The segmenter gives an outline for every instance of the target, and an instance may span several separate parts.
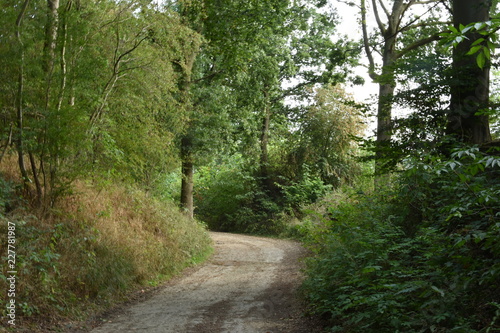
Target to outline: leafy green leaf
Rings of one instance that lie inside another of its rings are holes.
[[[461,31],[461,32],[465,34],[466,33],[472,29],[472,26],[468,26],[460,29]]]
[[[443,298],[445,295],[444,291],[435,286],[431,286],[431,289],[435,291],[441,295]]]
[[[484,42],[485,40],[484,38],[480,38],[476,40],[471,44],[471,46],[475,46]]]
[[[485,56],[488,60],[491,59],[490,50],[489,48],[485,47],[483,47],[483,52]]]
[[[476,53],[484,47],[481,45],[477,45],[473,47],[467,52],[467,55],[471,55]]]
[[[487,48],[491,51],[489,52],[494,52],[495,48],[496,50],[496,46],[491,40],[487,40]]]
[[[477,64],[480,69],[483,69],[486,63],[487,58],[484,52],[480,52],[482,53],[479,53],[476,59]]]
[[[383,268],[380,266],[368,266],[364,268],[363,268],[362,272],[366,274],[367,273],[369,273],[380,270]]]

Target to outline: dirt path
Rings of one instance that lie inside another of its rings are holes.
[[[301,279],[299,258],[304,255],[304,251],[297,242],[222,233],[212,233],[215,246],[215,254],[209,262],[170,282],[156,294],[147,300],[131,306],[117,313],[101,326],[90,331],[94,333],[130,332],[171,333],[250,333],[257,332],[308,333],[320,331],[312,320],[303,317],[300,302],[297,298],[296,291]]]

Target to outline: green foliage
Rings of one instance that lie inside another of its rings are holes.
[[[499,239],[500,203],[498,199],[500,195],[500,184],[498,177],[500,166],[500,160],[497,149],[490,152],[481,152],[478,147],[461,147],[454,150],[448,159],[438,159],[427,156],[423,160],[413,163],[409,173],[409,186],[405,188],[407,195],[418,199],[418,204],[421,208],[423,218],[429,221],[429,226],[446,234],[453,245],[449,250],[450,258],[454,259],[450,269],[463,271],[462,265],[466,265],[468,277],[462,276],[465,280],[464,284],[474,283],[480,285],[488,285],[500,276],[498,259],[500,254],[497,244]]]
[[[356,140],[362,135],[366,127],[362,118],[362,107],[354,102],[351,97],[345,93],[341,86],[325,85],[315,90],[314,97],[314,103],[306,107],[304,112],[298,116],[297,126],[300,128],[292,134],[287,147],[281,148],[287,152],[282,158],[287,161],[281,161],[283,173],[299,179],[306,173],[312,173],[320,178],[325,183],[337,187],[345,183],[353,183],[361,171],[360,166],[356,158],[359,153],[359,147]]]
[[[312,175],[306,166],[301,178],[299,182],[293,182],[289,185],[284,185],[278,184],[278,187],[282,190],[286,207],[297,210],[304,206],[314,203],[321,199],[326,193],[332,189],[332,186],[324,183],[320,177]]]
[[[499,329],[497,301],[499,296],[500,264],[499,240],[500,214],[498,177],[500,161],[496,154],[485,153],[474,147],[456,149],[449,158],[423,155],[408,161],[406,172],[401,175],[398,186],[373,195],[357,194],[327,207],[326,213],[319,216],[310,213],[309,218],[314,224],[306,230],[309,246],[317,255],[308,261],[308,278],[303,286],[314,312],[327,315],[332,321],[332,332],[444,332],[488,332]]]
[[[302,207],[315,202],[320,199],[334,186],[353,181],[361,170],[355,156],[358,152],[355,137],[362,128],[358,108],[351,106],[348,101],[338,101],[346,95],[339,87],[328,86],[317,90],[317,104],[313,105],[299,122],[301,129],[292,133],[287,127],[286,118],[274,114],[273,135],[268,143],[269,160],[265,165],[267,172],[266,178],[262,176],[262,166],[252,165],[252,161],[259,158],[258,150],[252,152],[243,158],[239,153],[230,158],[218,158],[215,162],[197,170],[195,202],[197,215],[215,230],[274,233],[280,233],[284,227],[283,214],[300,215]]]
[[[197,187],[195,195],[196,205],[196,215],[207,224],[212,230],[271,234],[279,232],[279,227],[275,221],[277,215],[284,209],[279,205],[262,189],[259,181],[254,175],[255,171],[248,167],[245,160],[239,155],[235,155],[225,161],[217,161],[220,163],[212,163],[200,169],[197,174]]]
[[[61,235],[61,229],[62,225],[57,225],[53,227],[38,227],[30,223],[36,221],[32,216],[29,222],[22,219],[11,220],[3,216],[0,229],[5,235],[7,228],[7,221],[15,223],[16,229],[16,267],[18,274],[26,278],[26,280],[17,285],[16,295],[19,300],[30,300],[30,302],[21,307],[22,315],[25,316],[38,315],[54,309],[66,314],[66,310],[62,304],[62,299],[69,294],[66,290],[60,288],[58,284],[61,277],[61,266],[59,263],[60,255],[55,248],[55,244]],[[8,276],[5,269],[0,275],[2,282],[6,282],[5,278]],[[6,247],[2,247],[2,260],[8,260],[3,256],[7,253]]]
[[[196,180],[197,186],[195,195],[196,205],[196,213],[202,220],[206,222],[211,229],[226,231],[231,230],[244,230],[248,227],[238,220],[232,220],[231,216],[235,214],[238,210],[243,208],[245,199],[252,191],[255,181],[253,177],[248,173],[242,170],[242,160],[241,156],[236,156],[224,163],[212,163],[199,169]]]
[[[13,183],[8,181],[1,175],[0,176],[0,216],[4,215],[9,210],[11,210],[11,204],[14,200],[15,187]]]
[[[256,176],[257,172],[242,155],[236,154],[231,157],[214,162],[198,169],[196,175],[197,186],[195,196],[196,207],[195,214],[213,230],[273,234],[277,235],[284,231],[287,223],[284,213],[293,216],[301,214],[302,207],[312,204],[318,201],[332,189],[331,185],[325,184],[321,178],[308,171],[308,167],[304,166],[304,172],[300,179],[293,180],[273,171],[272,177],[276,180],[274,184],[276,188],[274,194],[267,191],[263,185],[262,179]]]
[[[481,36],[473,41],[468,52],[465,55],[476,55],[476,63],[479,68],[483,69],[487,63],[491,60],[491,55],[495,52],[497,40],[497,32],[500,28],[500,23],[497,19],[492,21],[480,22],[474,22],[466,25],[460,24],[458,28],[449,25],[449,31],[439,34],[443,38],[441,43],[448,47],[455,47],[459,44],[469,39],[471,33],[476,33]]]
[[[36,201],[45,206],[53,205],[58,197],[66,193],[74,180],[90,173],[115,175],[151,187],[160,173],[173,167],[174,136],[182,131],[182,119],[184,115],[173,97],[177,90],[177,79],[173,67],[173,50],[180,52],[181,46],[197,38],[190,29],[182,25],[177,15],[170,11],[159,12],[139,1],[123,2],[102,1],[97,3],[73,4],[61,4],[55,21],[47,20],[47,2],[29,1],[19,28],[19,38],[15,39],[16,19],[21,13],[20,6],[8,6],[2,9],[2,23],[1,71],[6,80],[0,85],[2,125],[1,137],[4,141],[13,128],[12,141],[27,161],[30,157],[27,176],[36,188]],[[46,32],[51,21],[56,23],[53,50],[49,51]],[[21,124],[18,119],[19,111],[24,118]]]

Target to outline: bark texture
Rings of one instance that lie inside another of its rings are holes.
[[[450,111],[448,117],[447,134],[454,136],[458,141],[476,144],[480,144],[491,141],[491,137],[489,125],[489,117],[481,111],[488,109],[489,101],[489,68],[488,64],[482,69],[478,67],[475,57],[466,55],[470,48],[472,43],[479,38],[479,34],[469,34],[468,39],[459,44],[454,50],[453,59],[454,80],[451,90],[451,98]],[[465,25],[476,22],[483,22],[489,20],[489,12],[491,4],[490,0],[453,0],[453,13],[454,25],[458,28],[460,24]]]
[[[191,218],[194,218],[194,202],[193,198],[194,184],[193,178],[194,174],[194,165],[192,159],[192,143],[190,139],[186,136],[181,139],[181,148],[182,170],[181,196],[180,200],[181,206],[186,215]]]
[[[193,200],[194,182],[193,178],[194,174],[193,140],[190,134],[194,129],[191,120],[187,127],[187,132],[181,139],[181,168],[182,176],[180,206],[189,218],[194,218],[194,198]],[[185,63],[181,66],[183,70],[183,76],[180,86],[183,103],[186,106],[188,115],[193,116],[191,112],[194,112],[193,105],[190,95],[192,82],[192,72],[197,55],[199,51],[197,47],[193,47],[193,49],[188,51],[185,56]]]
[[[260,140],[260,148],[261,148],[259,165],[260,171],[260,175],[262,182],[263,188],[270,194],[274,194],[274,183],[271,177],[269,170],[269,155],[268,151],[269,139],[270,125],[272,113],[269,98],[269,93],[265,90],[265,105],[263,114],[261,131]]]

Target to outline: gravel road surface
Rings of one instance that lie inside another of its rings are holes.
[[[187,270],[185,274],[169,282],[150,298],[117,311],[100,326],[93,329],[90,333],[126,333],[130,332],[171,333],[278,333],[309,333],[321,331],[318,324],[311,318],[304,317],[302,305],[296,293],[302,277],[300,259],[306,252],[297,242],[223,233],[211,233],[215,247],[215,254],[206,264]]]

